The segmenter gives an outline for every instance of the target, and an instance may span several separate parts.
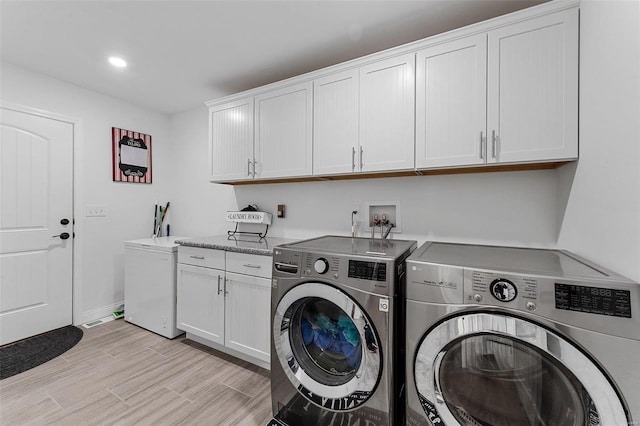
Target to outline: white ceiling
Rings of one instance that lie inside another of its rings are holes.
[[[44,1],[0,0],[0,52],[2,60],[35,71],[160,112],[170,114],[202,106],[207,101],[311,71],[543,2],[539,0],[305,1],[232,1],[112,1]],[[130,64],[125,70],[115,70],[106,60],[111,54],[123,57]]]

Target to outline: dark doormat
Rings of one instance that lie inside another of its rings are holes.
[[[83,330],[71,325],[25,339],[0,347],[0,380],[7,378],[25,371],[44,363],[62,354],[73,347],[82,339]]]

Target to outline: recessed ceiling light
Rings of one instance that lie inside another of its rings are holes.
[[[127,66],[127,63],[122,58],[116,57],[109,57],[109,63],[114,66],[119,68],[123,68]]]

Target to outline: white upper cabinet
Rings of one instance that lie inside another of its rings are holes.
[[[362,172],[414,169],[414,111],[415,89],[415,54],[411,53],[379,61],[360,68],[360,118],[359,122],[360,134],[360,149],[357,155]]]
[[[422,168],[480,164],[485,163],[486,121],[486,84],[487,70],[486,57],[487,37],[484,33],[429,47],[418,52],[416,72],[416,168]]]
[[[499,163],[536,162],[575,159],[578,155],[578,11],[574,8],[501,26],[493,30],[443,43],[419,51],[417,56],[416,141],[416,167],[423,168]]]
[[[358,174],[368,177],[378,174],[408,174],[417,169],[438,169],[487,165],[540,164],[578,159],[578,2],[557,1],[543,4],[301,76],[210,103],[211,180],[224,182],[323,177]]]
[[[250,179],[252,175],[252,170],[254,158],[253,148],[254,128],[254,97],[250,97],[210,108],[209,113],[210,153],[209,157],[210,179],[214,181],[221,180],[229,181]]]
[[[574,159],[578,156],[578,10],[574,8],[498,28],[488,33],[488,127],[489,135],[488,162],[501,162],[538,161],[562,159]]]
[[[314,175],[348,173],[359,171],[359,140],[358,136],[359,86],[359,69],[346,70],[314,81],[314,114],[313,169]]]
[[[312,82],[299,83],[255,96],[255,168],[254,172],[256,178],[273,178],[307,176],[312,174]]]

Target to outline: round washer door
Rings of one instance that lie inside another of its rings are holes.
[[[552,425],[556,426],[595,425],[624,425],[628,422],[622,402],[605,376],[589,358],[565,339],[543,327],[523,319],[492,313],[476,313],[449,318],[430,331],[419,345],[414,364],[414,375],[419,398],[426,415],[433,424],[456,425]]]
[[[275,311],[273,325],[274,346],[279,360],[288,378],[300,393],[316,404],[333,411],[347,411],[361,405],[372,395],[380,378],[382,365],[379,341],[372,323],[356,302],[345,293],[331,286],[313,282],[299,285],[293,288],[282,297]]]

